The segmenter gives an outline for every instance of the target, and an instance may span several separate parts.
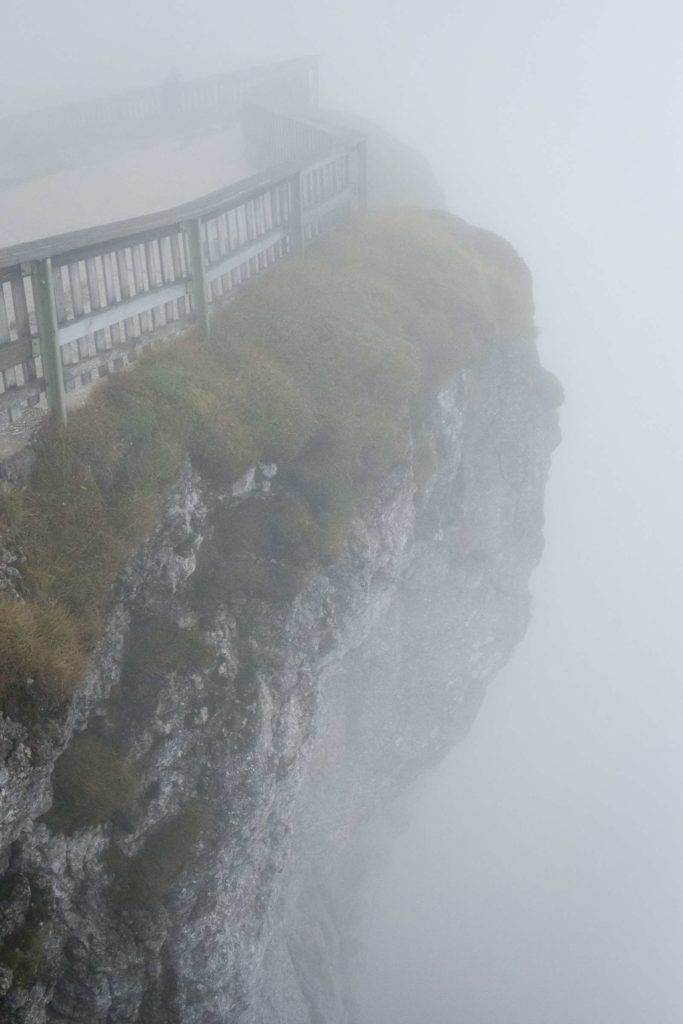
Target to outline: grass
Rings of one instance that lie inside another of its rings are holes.
[[[183,628],[171,621],[155,619],[145,621],[131,631],[126,648],[126,669],[154,676],[163,676],[174,671],[197,670],[208,667],[212,664],[214,651],[197,627]]]
[[[200,801],[191,801],[180,812],[163,822],[147,839],[137,854],[129,859],[120,859],[114,868],[116,876],[113,889],[113,896],[116,903],[124,909],[158,906],[192,864],[194,860],[197,843],[210,822],[210,813],[206,805]],[[110,867],[115,863],[112,858]]]
[[[49,603],[25,603],[0,595],[0,702],[8,712],[19,718],[47,712],[62,704],[79,687],[86,665],[86,654],[82,646],[77,623],[63,607]]]
[[[464,367],[476,368],[482,354],[511,334],[533,329],[527,268],[504,242],[446,215],[404,210],[374,215],[320,243],[306,260],[279,265],[247,289],[213,321],[211,342],[203,343],[193,334],[141,360],[135,372],[113,377],[61,430],[51,423],[41,434],[30,487],[0,499],[0,525],[28,555],[21,577],[25,605],[0,605],[0,647],[6,667],[0,671],[0,700],[30,690],[29,678],[55,701],[65,700],[79,683],[117,572],[128,555],[157,526],[166,491],[187,458],[208,478],[226,486],[257,461],[278,463],[274,500],[259,508],[256,498],[247,501],[248,513],[228,514],[213,580],[227,594],[238,591],[275,601],[295,593],[311,560],[332,561],[341,551],[354,507],[391,466],[406,459],[409,425],[438,383]],[[41,642],[51,632],[60,642]]]
[[[53,806],[42,819],[54,830],[69,833],[81,828],[105,824],[117,816],[126,819],[134,811],[140,792],[140,781],[131,763],[106,741],[87,734],[75,735],[56,763],[53,776]]]
[[[44,961],[46,933],[49,920],[49,911],[46,896],[32,880],[30,899],[25,918],[21,926],[0,942],[0,965],[13,970],[13,975],[11,988],[27,988],[38,974]]]

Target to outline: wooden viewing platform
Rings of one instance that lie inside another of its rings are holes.
[[[307,245],[324,230],[366,205],[365,136],[335,128],[320,118],[312,104],[287,110],[269,100],[267,68],[231,76],[176,86],[172,104],[182,113],[189,96],[196,109],[202,99],[212,118],[240,119],[251,164],[264,169],[226,187],[165,210],[0,248],[0,438],[21,431],[29,410],[51,411],[65,421],[68,407],[101,378],[135,360],[141,351],[195,324],[208,332],[210,311],[229,301],[241,284],[279,260],[303,255]],[[101,102],[115,126],[132,117],[138,131],[147,105],[154,125],[167,113],[168,93],[155,100],[123,97]],[[281,97],[287,81],[293,97],[311,99],[317,82],[312,61],[275,65],[271,86]],[[101,133],[96,102],[61,117],[77,131],[93,122]]]

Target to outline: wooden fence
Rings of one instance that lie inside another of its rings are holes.
[[[91,146],[104,142],[107,146],[165,135],[190,126],[194,129],[218,121],[223,124],[239,120],[246,103],[287,104],[299,108],[316,107],[318,98],[318,63],[316,58],[304,57],[231,73],[187,80],[172,74],[160,86],[70,104],[53,109],[0,118],[0,181],[12,182],[37,171],[48,173],[73,156],[74,148],[85,142]]]
[[[284,257],[299,256],[319,233],[365,205],[365,141],[362,135],[325,128],[324,122],[309,118],[297,127],[297,118],[272,111],[262,111],[252,124],[252,143],[257,144],[259,133],[273,133],[275,155],[281,158],[272,168],[228,188],[167,211],[0,250],[0,432],[20,423],[26,410],[38,404],[65,419],[69,396],[135,360],[141,351],[195,323],[208,332],[210,311],[229,301],[241,284]],[[302,132],[307,142],[297,157],[295,139]]]

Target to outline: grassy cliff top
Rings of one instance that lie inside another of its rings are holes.
[[[28,487],[0,497],[0,523],[5,542],[25,555],[20,586],[22,600],[0,596],[0,701],[11,714],[29,721],[64,702],[80,683],[116,573],[128,555],[158,525],[166,492],[188,457],[205,478],[226,486],[256,462],[277,463],[280,487],[269,523],[232,524],[240,545],[273,545],[286,561],[332,560],[340,551],[355,503],[391,466],[406,458],[410,424],[438,384],[465,367],[473,368],[489,347],[533,330],[530,285],[526,268],[507,243],[447,215],[407,209],[377,213],[317,244],[304,261],[281,264],[248,286],[213,322],[211,341],[201,341],[193,332],[140,361],[134,371],[109,379],[62,429],[48,423],[38,439],[35,467]],[[267,599],[270,581],[261,579],[250,591]],[[250,587],[235,562],[234,588]]]

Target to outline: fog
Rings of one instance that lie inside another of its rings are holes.
[[[362,1024],[678,1024],[683,1018],[683,936],[682,705],[680,670],[683,376],[680,248],[683,235],[683,16],[674,2],[527,2],[321,3],[232,5],[204,0],[123,0],[3,5],[2,113],[159,82],[172,66],[189,76],[310,52],[322,55],[322,101],[374,118],[429,157],[456,213],[507,236],[533,268],[542,359],[566,386],[562,446],[556,454],[546,504],[546,554],[533,580],[534,614],[529,632],[509,668],[495,681],[470,736],[431,780],[376,897],[368,926]]]

